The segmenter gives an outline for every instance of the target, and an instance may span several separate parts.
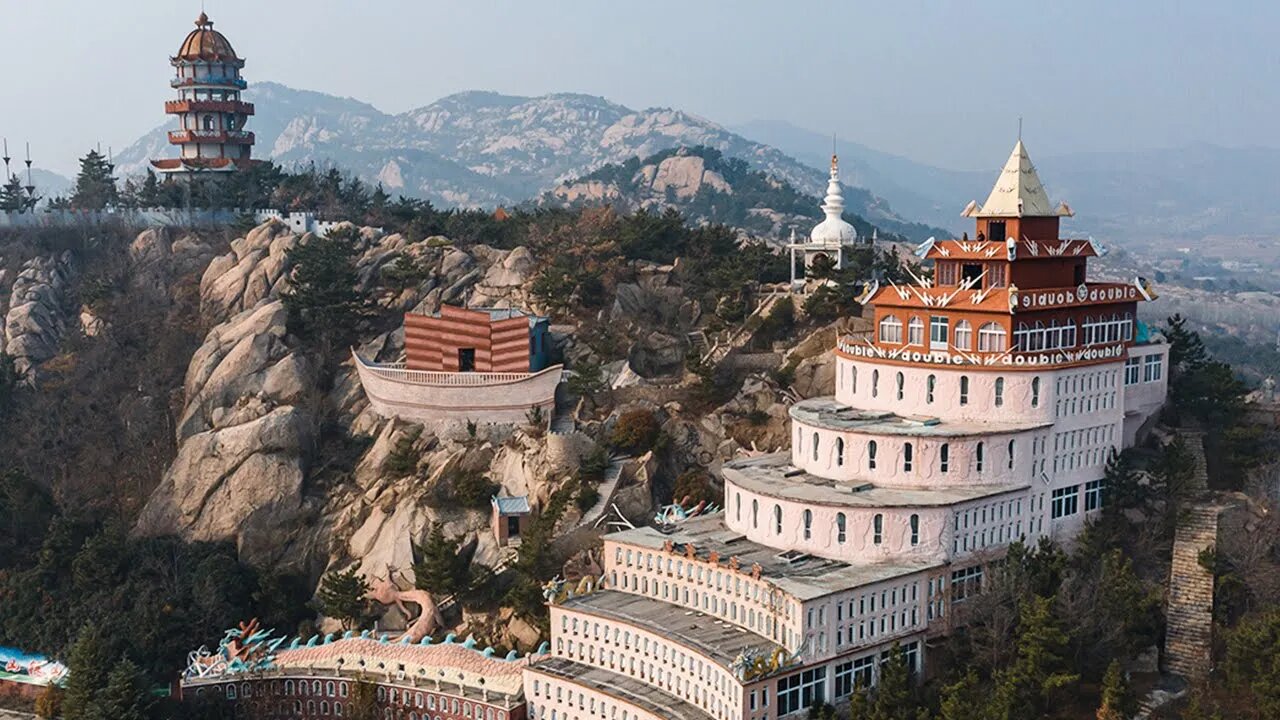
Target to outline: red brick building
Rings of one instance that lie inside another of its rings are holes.
[[[546,319],[529,315],[519,310],[486,308],[476,309],[443,306],[439,314],[429,315],[409,313],[405,315],[406,368],[412,370],[455,372],[518,373],[536,372],[546,366]]]

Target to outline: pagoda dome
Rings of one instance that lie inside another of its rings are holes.
[[[857,230],[842,218],[844,203],[838,172],[838,158],[833,154],[827,193],[821,208],[826,216],[824,220],[814,227],[810,235],[811,243],[836,244],[850,244],[857,240]]]
[[[239,59],[230,43],[222,33],[213,29],[214,24],[203,11],[195,22],[197,29],[192,31],[183,42],[177,54],[178,59],[192,61],[218,62]]]

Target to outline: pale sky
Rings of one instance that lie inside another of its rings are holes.
[[[205,0],[209,14],[248,63],[245,77],[362,99],[389,113],[419,107],[456,91],[480,89],[523,95],[570,91],[601,95],[630,107],[673,106],[727,125],[776,118],[945,168],[986,169],[1007,153],[1020,114],[1039,155],[1180,146],[1192,143],[1280,146],[1274,133],[1280,113],[1280,2],[1144,0],[809,2],[801,0],[499,1],[385,0]],[[0,0],[0,133],[14,147],[30,139],[38,165],[69,174],[77,157],[96,143],[121,149],[161,122],[171,69],[167,63],[200,11],[200,0]]]

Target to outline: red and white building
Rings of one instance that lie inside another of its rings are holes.
[[[194,173],[227,172],[247,167],[251,162],[251,153],[255,140],[254,133],[244,130],[248,120],[254,113],[254,106],[240,99],[248,84],[240,75],[246,61],[239,57],[226,37],[214,28],[214,24],[203,11],[196,21],[196,30],[189,33],[171,62],[176,74],[170,84],[178,93],[178,98],[165,103],[165,112],[178,118],[179,128],[168,133],[169,144],[179,147],[179,158],[152,160],[153,167],[161,173],[187,175]]]
[[[959,605],[982,588],[985,566],[1016,540],[1033,543],[1043,536],[1068,543],[1105,503],[1104,468],[1110,453],[1133,443],[1165,400],[1168,349],[1135,320],[1135,303],[1153,298],[1148,284],[1090,282],[1087,261],[1102,251],[1092,241],[1060,237],[1059,222],[1071,209],[1052,205],[1020,141],[986,202],[965,209],[976,222],[976,239],[929,242],[919,252],[935,264],[935,280],[867,288],[876,323],[873,337],[839,339],[834,396],[797,402],[790,410],[793,432],[791,451],[727,464],[723,516],[698,517],[669,528],[636,528],[604,537],[604,589],[552,604],[550,654],[534,659],[523,675],[529,717],[538,720],[766,720],[804,716],[815,702],[842,703],[858,684],[873,685],[891,648],[899,644],[914,669],[923,671],[929,639],[952,630]]]

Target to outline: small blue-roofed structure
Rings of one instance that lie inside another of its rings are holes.
[[[491,498],[492,514],[492,527],[496,541],[500,547],[510,545],[518,545],[523,534],[532,518],[532,509],[527,496],[500,497],[495,495]]]

